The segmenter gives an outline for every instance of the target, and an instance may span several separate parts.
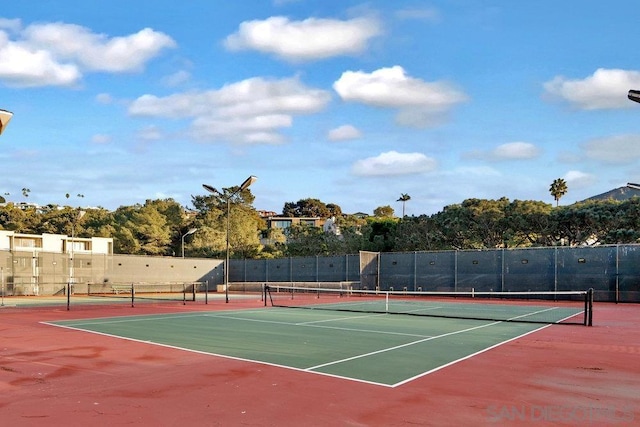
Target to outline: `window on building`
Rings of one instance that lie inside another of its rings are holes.
[[[292,221],[290,220],[273,220],[269,223],[271,223],[271,228],[274,228],[287,229],[291,227]]]
[[[38,248],[42,247],[42,241],[39,239],[20,237],[15,237],[14,240],[14,244],[16,247],[27,248]]]

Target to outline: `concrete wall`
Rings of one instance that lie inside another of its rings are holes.
[[[75,253],[72,266],[70,254],[37,251],[33,252],[0,250],[0,279],[4,295],[53,295],[63,292],[69,282],[74,284],[74,292],[86,294],[89,285],[109,286],[113,284],[148,283],[163,284],[193,282],[207,283],[211,291],[224,281],[223,260],[193,258],[161,257]]]

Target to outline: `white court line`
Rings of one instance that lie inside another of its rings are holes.
[[[357,316],[356,315],[352,316],[340,317],[328,319],[319,320],[315,321],[304,322],[296,323],[296,325],[308,325],[320,323],[330,322],[344,320],[350,320],[374,317],[386,316],[388,314],[384,313],[379,313],[381,314],[376,314]]]
[[[539,310],[534,312],[528,313],[518,316],[513,317],[509,319],[511,321],[517,319],[523,318],[528,316],[532,316],[541,313],[557,309],[559,307],[552,307],[547,309]]]
[[[78,326],[99,324],[110,324],[131,322],[165,320],[169,319],[195,317],[202,316],[204,313],[193,313],[189,314],[183,314],[179,315],[173,314],[144,314],[131,316],[98,318],[84,319],[88,321],[80,322],[76,321],[81,319],[72,320],[46,321],[39,322],[38,323],[56,326],[67,326],[64,324],[73,324],[74,326]],[[63,322],[63,324],[59,324],[54,322]],[[104,320],[109,319],[111,320]]]
[[[517,336],[498,343],[481,350],[414,376],[394,384],[388,384],[351,377],[322,372],[315,370],[322,367],[336,364],[394,350],[443,337],[450,336],[503,323],[505,321],[496,321],[491,323],[435,336],[425,336],[425,338],[401,345],[311,367],[301,368],[269,362],[192,349],[121,336],[84,329],[75,326],[69,326],[47,322],[38,322],[49,325],[121,339],[202,354],[210,355],[223,358],[266,365],[341,379],[391,388],[397,387],[492,349],[552,325],[545,325]],[[125,319],[107,320],[100,323],[117,323],[130,321],[151,320],[166,318],[182,318],[202,316],[207,317],[216,317],[265,323],[281,324],[291,326],[315,327],[384,334],[416,336],[422,337],[418,335],[379,331],[370,331],[358,329],[333,327],[300,323],[261,320],[245,318],[234,316],[225,316],[224,313],[239,313],[238,311],[222,311],[217,315],[213,315],[209,312],[202,312],[178,315],[145,315],[129,316]],[[262,313],[262,310],[252,310],[250,311],[241,311],[240,313]],[[94,318],[92,323],[86,322],[80,324],[91,324],[98,320]],[[518,316],[511,319],[516,319],[523,316]]]
[[[439,366],[430,370],[406,379],[390,386],[390,387],[394,388],[430,374],[462,361],[466,360],[483,353],[515,340],[546,328],[552,325],[548,324],[541,327],[506,340],[493,345],[466,356],[460,358]]]
[[[429,337],[419,340],[404,344],[359,355],[318,365],[311,367],[305,369],[307,370],[314,370],[322,367],[329,366],[345,362],[378,354],[414,345],[428,341],[444,337],[479,329],[498,324],[503,322],[494,322],[487,324],[465,329],[448,333]]]
[[[213,317],[236,320],[260,323],[275,324],[290,326],[294,326],[318,328],[337,330],[356,332],[363,332],[384,335],[410,336],[413,337],[431,337],[423,334],[413,334],[396,332],[364,329],[339,327],[321,325],[309,324],[311,322],[295,323],[280,321],[274,321],[259,319],[254,319],[231,316],[221,316],[208,314],[206,317]],[[355,316],[356,319],[370,316]],[[346,320],[350,318],[342,318]]]

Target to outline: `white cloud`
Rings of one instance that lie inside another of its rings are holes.
[[[0,18],[0,29],[5,29],[10,31],[15,32],[19,31],[22,27],[22,24],[20,19],[12,19]]]
[[[586,188],[590,186],[596,182],[596,178],[593,174],[586,173],[579,171],[572,170],[565,174],[564,179],[567,183],[568,190],[575,189],[579,189]]]
[[[81,73],[76,65],[59,63],[48,51],[28,49],[19,44],[3,40],[3,33],[0,31],[0,79],[10,86],[22,87],[53,86],[70,86],[76,84],[81,77]]]
[[[191,73],[185,70],[181,70],[168,76],[163,79],[163,83],[171,87],[177,86],[184,83],[189,81],[191,78]]]
[[[332,86],[344,101],[361,103],[376,107],[399,109],[397,120],[399,124],[418,127],[436,124],[441,122],[442,116],[455,106],[467,100],[467,96],[461,91],[448,82],[426,82],[420,79],[409,77],[401,66],[395,66],[388,68],[382,68],[367,74],[362,71],[346,71],[341,76]]]
[[[116,37],[110,38],[103,34],[97,34],[82,26],[60,23],[51,23],[47,24],[35,24],[25,28],[24,35],[27,43],[35,48],[46,49],[51,52],[57,57],[75,62],[89,70],[119,72],[139,71],[144,67],[145,63],[157,55],[162,49],[175,47],[176,43],[167,35],[147,28],[125,37]]]
[[[156,126],[148,126],[139,130],[137,133],[137,139],[144,141],[156,141],[161,139],[165,136],[161,129]]]
[[[468,158],[491,161],[529,160],[540,156],[540,149],[533,144],[524,142],[512,142],[500,145],[489,151],[476,150],[464,154],[463,157]]]
[[[102,134],[96,134],[91,138],[92,143],[100,145],[104,144],[108,144],[111,140],[111,136],[110,135]]]
[[[583,144],[585,155],[589,158],[605,164],[630,164],[640,159],[640,135],[633,135],[621,135],[595,139]]]
[[[337,128],[330,130],[328,134],[328,139],[332,141],[340,141],[357,139],[361,137],[362,133],[358,129],[351,125],[342,125]]]
[[[97,95],[96,96],[96,101],[101,104],[111,104],[113,101],[113,99],[111,95],[107,93],[101,93]]]
[[[474,167],[472,166],[460,166],[450,171],[445,171],[441,174],[448,177],[451,176],[458,178],[462,178],[471,176],[474,177],[499,177],[503,175],[497,170],[491,167],[485,166]]]
[[[148,61],[158,55],[163,49],[175,46],[175,42],[167,35],[147,28],[128,36],[110,38],[103,34],[97,34],[84,27],[71,24],[57,23],[33,24],[21,30],[17,24],[13,22],[12,29],[17,38],[11,40],[8,33],[0,31],[0,79],[9,85],[20,87],[55,86],[72,86],[78,84],[84,71],[125,72],[140,71]],[[6,28],[11,22],[4,21],[1,25]]]
[[[336,56],[359,54],[366,49],[370,40],[382,33],[379,22],[373,18],[364,17],[343,21],[339,20],[310,18],[302,21],[291,21],[285,17],[271,17],[265,20],[255,20],[241,23],[237,32],[227,37],[224,43],[227,49],[234,51],[243,50],[255,50],[275,55],[289,61],[308,61],[328,58]]]
[[[262,143],[273,144],[285,141],[279,130],[292,126],[293,116],[315,113],[325,108],[331,98],[328,92],[307,87],[296,78],[269,80],[261,78],[253,78],[224,86],[217,90],[184,92],[162,97],[151,95],[144,95],[135,100],[129,107],[129,114],[136,116],[145,116],[175,119],[184,118],[192,120],[190,131],[195,138],[205,141],[215,141],[224,140],[242,143]]]
[[[352,167],[352,174],[360,176],[387,176],[417,174],[434,171],[437,167],[437,162],[433,159],[421,153],[399,153],[395,151],[382,153],[376,157],[372,157],[357,161]]]
[[[628,89],[640,86],[640,72],[617,69],[601,69],[595,71],[593,75],[583,79],[576,79],[572,80],[558,76],[543,85],[547,93],[571,104],[576,108],[588,110],[605,109],[632,108],[632,104],[627,98]]]
[[[539,157],[540,151],[534,144],[523,142],[513,142],[500,145],[491,151],[491,158],[494,160],[527,160]]]

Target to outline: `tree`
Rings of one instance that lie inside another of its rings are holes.
[[[509,205],[506,218],[508,226],[508,239],[505,240],[505,245],[509,247],[521,247],[553,245],[555,240],[551,238],[553,226],[550,216],[552,209],[552,205],[541,201],[527,201],[515,200]]]
[[[418,217],[410,217],[399,222],[394,232],[394,242],[393,247],[394,251],[412,251],[433,250],[433,231],[435,228],[433,224],[434,220],[424,214]]]
[[[115,225],[114,236],[114,252],[121,253],[155,255],[171,255],[171,231],[167,224],[167,218],[158,210],[156,205],[149,200],[145,205],[135,205],[131,207],[122,207],[117,209],[114,213]]]
[[[402,192],[400,197],[397,201],[403,202],[402,203],[402,218],[406,217],[405,216],[405,203],[411,199],[411,197],[407,194]]]
[[[309,256],[320,255],[325,256],[337,254],[341,252],[342,243],[338,236],[328,233],[324,233],[321,227],[317,227],[301,224],[296,224],[291,226],[288,232],[287,255],[292,256]]]
[[[377,207],[373,212],[375,218],[392,218],[394,215],[394,210],[388,205],[384,206]]]
[[[551,185],[549,190],[551,194],[556,202],[556,206],[558,206],[560,198],[566,194],[568,190],[567,184],[564,179],[560,178],[555,179]]]
[[[341,207],[336,204],[330,203],[326,205],[326,206],[330,213],[330,216],[333,217],[339,218],[343,215]]]
[[[228,188],[224,188],[221,193],[191,197],[197,213],[191,226],[200,229],[194,236],[190,245],[192,254],[199,256],[209,256],[222,257],[226,256],[227,220],[229,225],[229,253],[231,258],[256,258],[261,249],[259,234],[266,226],[252,205],[254,197],[248,189],[238,192],[239,186]],[[227,202],[229,206],[229,217],[227,217]]]
[[[31,221],[30,220],[31,214],[30,210],[23,210],[17,207],[13,204],[8,204],[8,205],[0,207],[0,229],[13,231],[21,233],[28,233],[30,228]]]
[[[368,222],[368,226],[363,230],[363,234],[368,235],[368,239],[366,242],[366,246],[362,248],[363,250],[385,252],[393,251],[394,246],[393,237],[398,220],[391,217],[387,217],[383,218],[373,218]]]
[[[295,203],[291,202],[284,203],[283,212],[283,216],[288,217],[328,218],[333,214],[326,204],[322,202],[318,199],[308,198],[306,199],[302,199]],[[337,211],[335,207],[338,205],[333,205],[334,212]]]

